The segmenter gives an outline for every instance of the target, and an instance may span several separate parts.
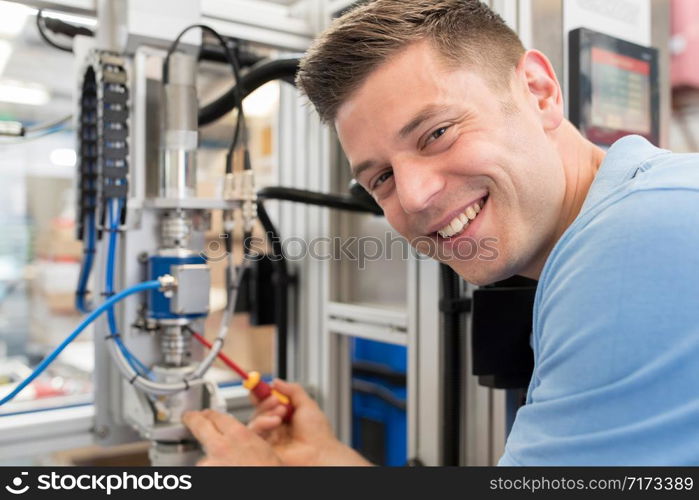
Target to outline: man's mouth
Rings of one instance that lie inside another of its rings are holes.
[[[472,221],[476,219],[487,200],[488,196],[485,196],[470,205],[457,215],[448,223],[444,226],[436,231],[439,236],[445,239],[449,239],[458,236],[464,232],[472,222]]]

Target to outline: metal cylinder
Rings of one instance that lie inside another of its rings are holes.
[[[192,221],[188,214],[183,210],[173,210],[163,214],[161,221],[161,249],[184,248],[188,248],[192,229]]]
[[[127,27],[128,21],[128,3],[124,0],[98,0],[96,3],[98,20],[96,34],[96,47],[100,50],[118,53],[122,53],[126,50],[129,32]]]
[[[190,348],[190,337],[184,334],[181,326],[163,326],[161,330],[161,349],[163,357],[163,361],[166,366],[183,366],[188,363],[188,355]]]
[[[164,86],[163,97],[163,132],[161,136],[159,179],[159,197],[183,199],[196,196],[196,151],[198,144],[198,105],[196,93],[196,59],[192,56],[176,52],[171,55],[168,74],[169,82]]]

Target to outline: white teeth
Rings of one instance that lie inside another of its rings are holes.
[[[480,212],[482,207],[480,200],[464,210],[464,212],[455,217],[451,222],[441,229],[437,231],[440,236],[444,238],[449,238],[463,231],[468,225],[471,220],[475,219]]]

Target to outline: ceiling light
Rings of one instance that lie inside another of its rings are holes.
[[[22,31],[23,28],[28,16],[36,10],[14,2],[0,1],[0,36],[13,37]]]
[[[76,153],[73,149],[63,148],[55,149],[50,153],[50,160],[55,166],[71,167],[76,165]]]
[[[50,99],[50,95],[44,86],[37,84],[33,84],[9,80],[0,80],[0,101],[21,104],[41,106],[47,104]]]

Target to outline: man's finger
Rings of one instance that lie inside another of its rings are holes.
[[[248,428],[257,434],[261,435],[278,427],[281,425],[282,421],[281,417],[276,415],[263,415],[265,416],[260,416],[252,420],[248,423]]]
[[[275,379],[272,385],[274,389],[289,397],[293,406],[296,407],[315,402],[299,384],[286,382],[280,379]]]
[[[276,407],[280,405],[279,399],[274,395],[270,395],[264,400],[259,404],[257,406],[257,410],[261,413],[271,410]]]
[[[213,425],[218,431],[221,434],[230,434],[241,429],[245,429],[245,426],[235,418],[233,416],[209,409],[202,411],[203,416],[210,420]]]
[[[194,411],[190,412],[186,412],[182,417],[182,421],[190,430],[194,436],[202,445],[205,449],[215,443],[221,441],[222,433],[218,431],[211,420],[207,418],[202,414],[203,412]]]

